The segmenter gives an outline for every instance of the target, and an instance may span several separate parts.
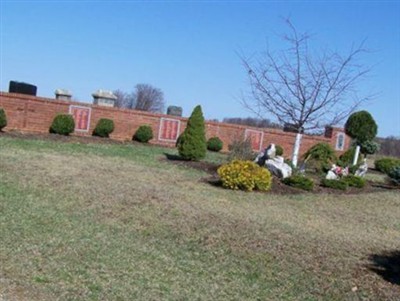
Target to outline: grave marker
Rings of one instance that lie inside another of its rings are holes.
[[[174,142],[177,140],[180,130],[180,120],[167,118],[161,118],[160,120],[159,135],[158,140],[163,141],[167,141]]]
[[[89,131],[90,123],[91,112],[91,108],[83,106],[71,105],[70,105],[69,109],[69,113],[73,116],[75,123],[75,131],[80,132],[87,132]]]

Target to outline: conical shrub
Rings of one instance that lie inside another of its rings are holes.
[[[177,146],[179,151],[179,155],[185,160],[197,161],[205,158],[207,146],[205,134],[205,128],[204,119],[201,107],[200,105],[195,107],[189,119],[186,127],[183,133],[180,137]]]

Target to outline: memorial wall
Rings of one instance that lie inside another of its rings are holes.
[[[186,127],[187,118],[180,117],[163,114],[157,114],[134,110],[100,106],[92,104],[31,96],[28,95],[0,92],[0,107],[5,110],[8,122],[5,132],[14,130],[26,132],[48,133],[51,124],[55,116],[60,113],[71,114],[75,121],[75,130],[74,135],[82,135],[87,136],[91,135],[97,123],[100,118],[108,118],[114,121],[115,129],[109,138],[119,140],[131,140],[138,127],[142,125],[152,126],[154,137],[149,143],[173,147],[177,139]],[[296,134],[277,129],[257,128],[247,126],[206,121],[206,138],[218,136],[224,143],[223,151],[228,151],[228,146],[236,139],[250,138],[254,151],[260,151],[271,143],[279,144],[284,148],[284,155],[289,157],[292,151]],[[321,142],[329,143],[339,153],[344,151],[350,146],[350,139],[341,128],[327,128],[325,135],[318,136],[314,135],[303,135],[300,153],[303,153],[314,144]]]

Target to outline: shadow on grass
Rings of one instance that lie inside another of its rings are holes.
[[[389,282],[393,284],[400,285],[400,250],[395,250],[393,251],[386,252],[379,254],[374,254],[369,257],[370,262],[369,269],[379,275],[384,279]]]
[[[186,161],[188,160],[184,160],[181,156],[174,154],[172,154],[164,152],[165,157],[169,160],[174,161]]]

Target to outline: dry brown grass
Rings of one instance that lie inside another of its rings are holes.
[[[0,194],[3,233],[1,237],[5,243],[1,250],[3,286],[0,293],[10,299],[23,300],[27,290],[33,291],[32,300],[67,300],[286,300],[397,300],[400,295],[399,285],[390,283],[369,268],[371,255],[393,250],[400,250],[400,200],[398,192],[373,193],[365,195],[314,195],[308,194],[287,196],[231,191],[211,186],[201,181],[202,173],[159,161],[161,150],[145,156],[146,149],[139,149],[134,156],[119,149],[130,146],[66,146],[62,150],[45,143],[29,141],[23,143],[9,139],[0,140],[0,184],[3,190]],[[97,149],[94,153],[87,151],[88,147]]]

